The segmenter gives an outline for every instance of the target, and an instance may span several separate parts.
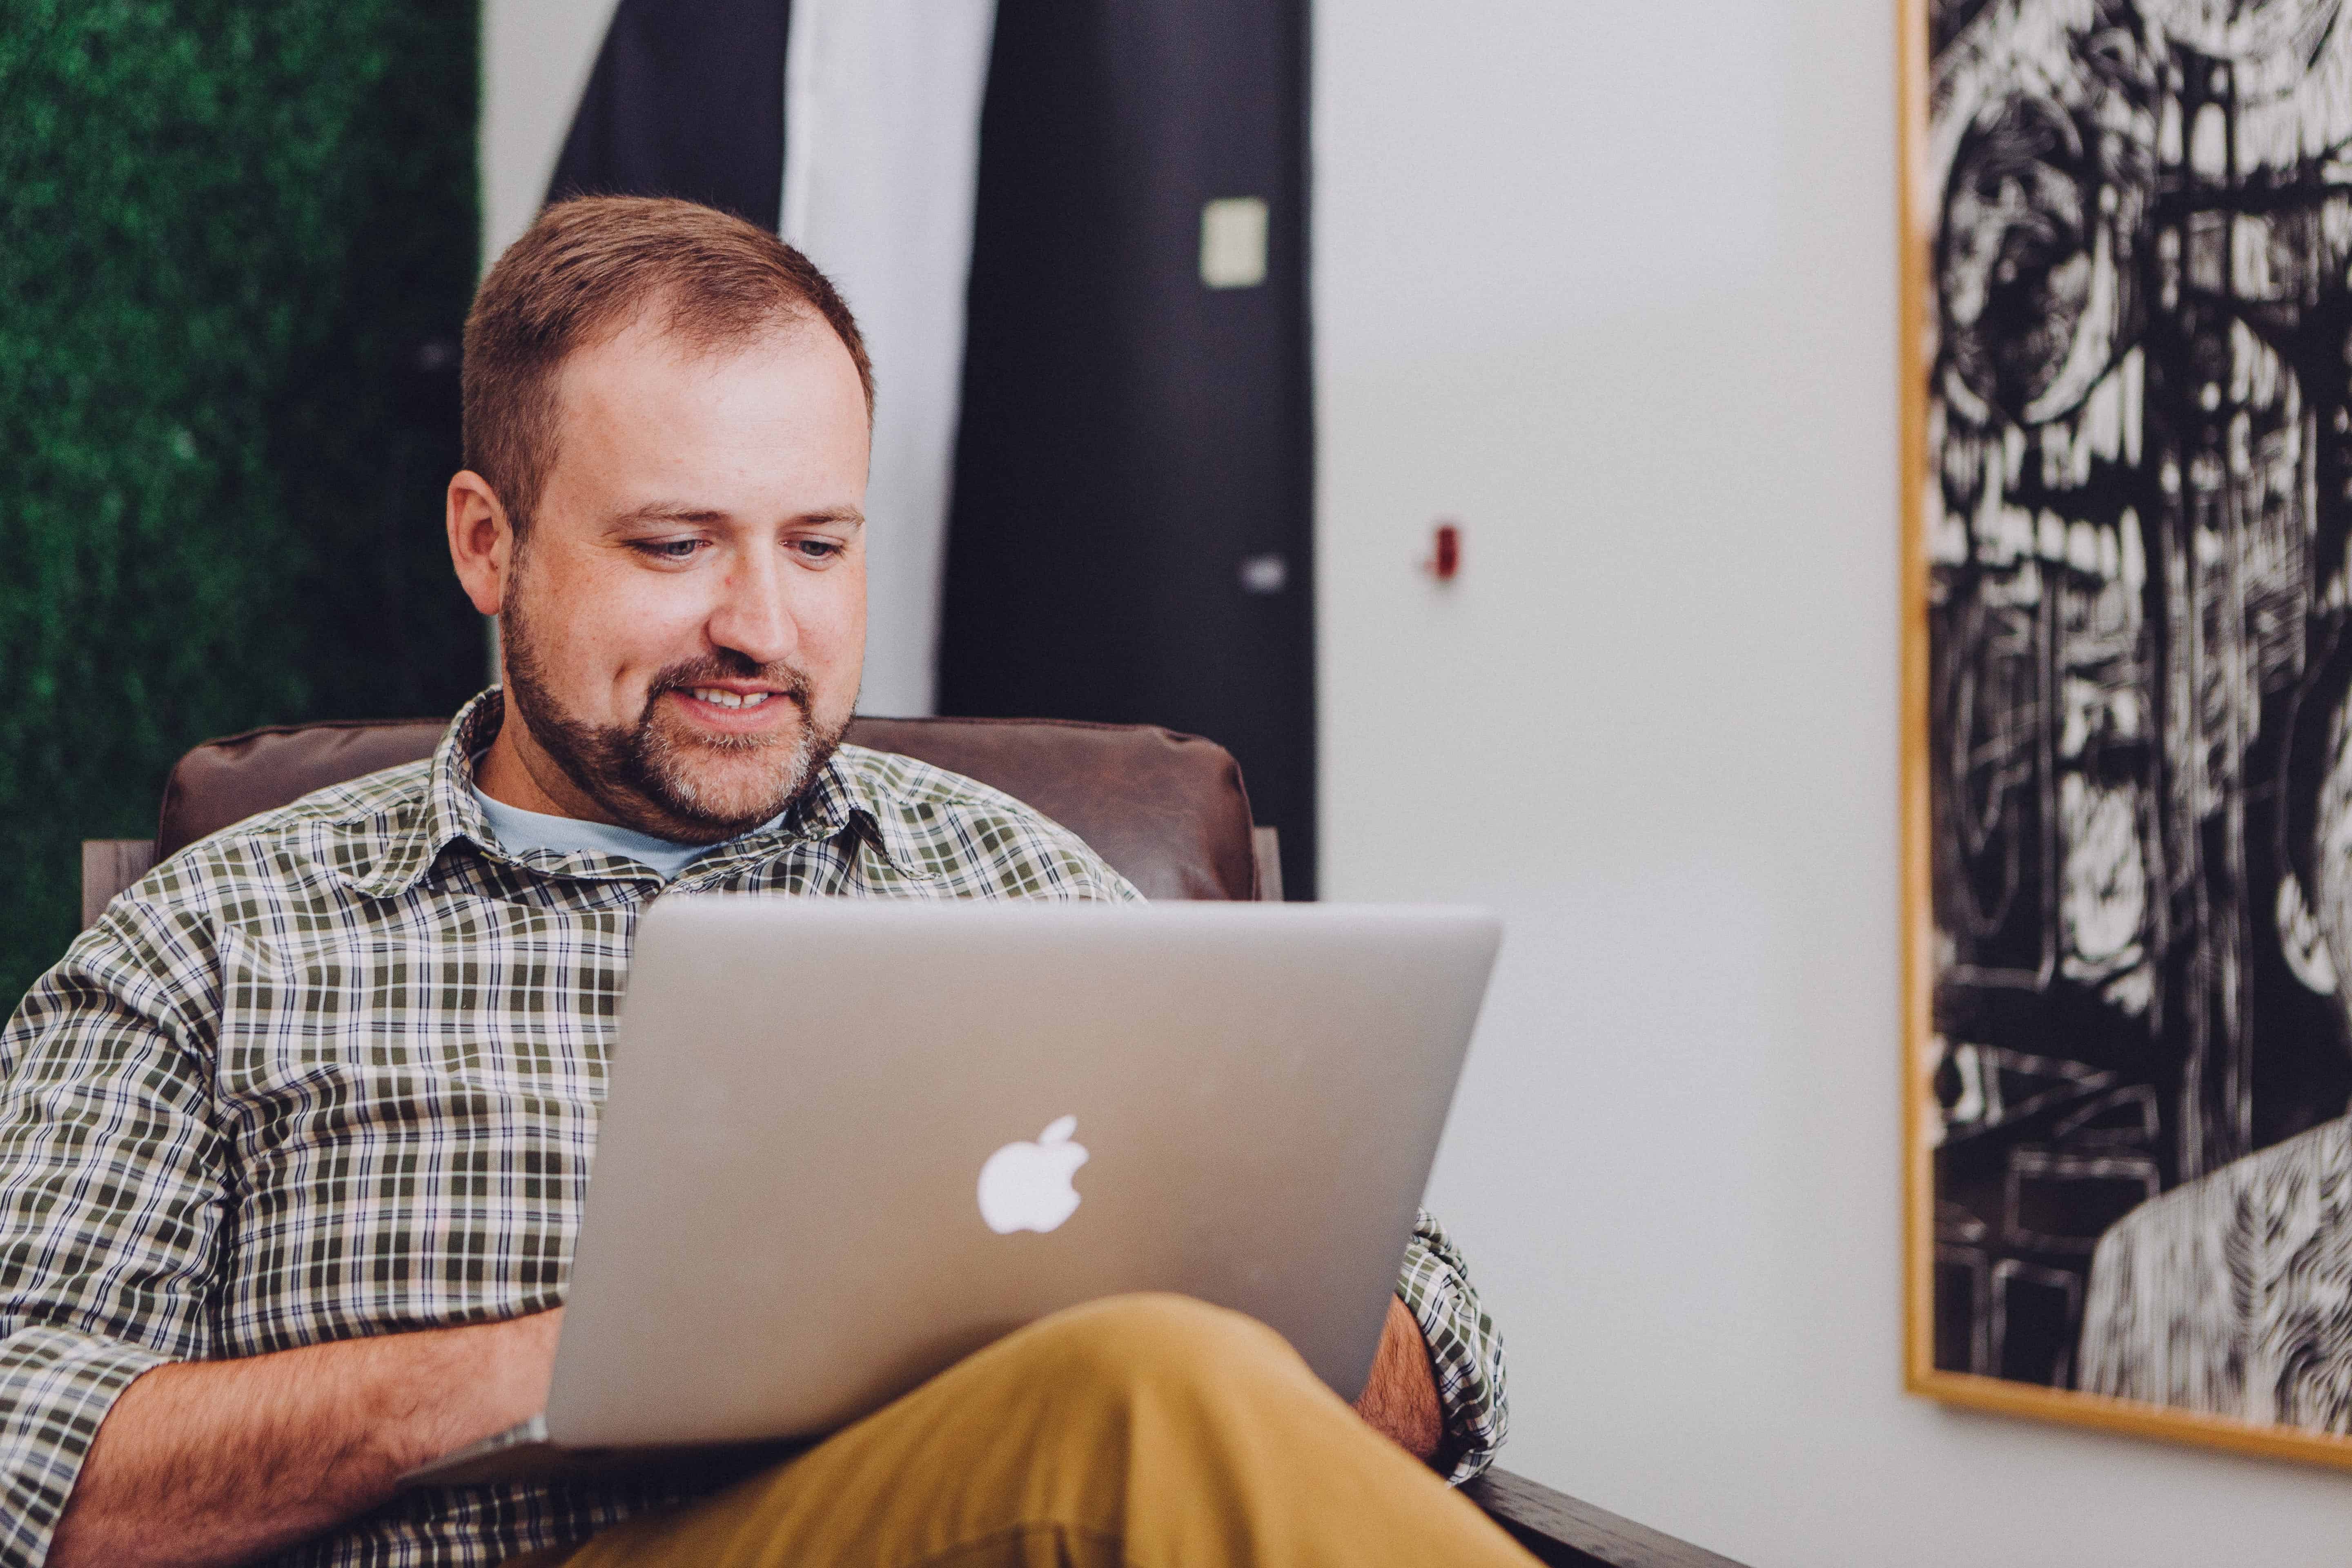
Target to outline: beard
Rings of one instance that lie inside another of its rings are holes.
[[[500,613],[506,683],[532,738],[574,785],[624,826],[675,842],[707,845],[735,837],[781,815],[805,796],[841,742],[846,723],[823,724],[814,714],[812,685],[804,673],[782,661],[763,665],[730,650],[673,663],[656,673],[635,724],[595,726],[565,711],[549,687],[529,621],[510,594]],[[720,679],[757,680],[781,688],[768,701],[789,700],[799,711],[801,722],[787,735],[696,735],[660,713],[662,696]]]

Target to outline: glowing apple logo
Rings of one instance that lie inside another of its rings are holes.
[[[1071,1140],[1076,1127],[1076,1116],[1063,1116],[1045,1128],[1037,1142],[1015,1142],[998,1149],[984,1163],[978,1180],[978,1205],[984,1222],[998,1235],[1024,1230],[1049,1232],[1063,1225],[1082,1201],[1071,1184],[1074,1173],[1090,1158],[1087,1149]]]

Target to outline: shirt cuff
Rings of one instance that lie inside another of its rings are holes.
[[[122,1391],[139,1375],[172,1359],[140,1347],[54,1326],[35,1326],[0,1339],[0,1568],[39,1568],[100,1426]]]
[[[1440,1400],[1445,1439],[1439,1461],[1450,1461],[1448,1483],[1459,1486],[1490,1466],[1508,1430],[1502,1339],[1482,1309],[1463,1257],[1437,1221],[1424,1210],[1419,1212],[1396,1290],[1416,1321],[1427,1345]]]

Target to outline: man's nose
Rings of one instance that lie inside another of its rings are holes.
[[[753,550],[740,555],[731,563],[706,627],[713,645],[737,653],[757,664],[765,665],[787,659],[796,651],[799,630],[789,602],[789,584],[782,563],[770,551]]]

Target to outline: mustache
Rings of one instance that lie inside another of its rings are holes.
[[[646,703],[646,716],[650,720],[653,705],[665,694],[724,680],[754,680],[772,687],[799,709],[804,720],[812,717],[813,686],[806,674],[782,660],[762,665],[744,658],[721,654],[677,661],[657,671],[649,684]]]

